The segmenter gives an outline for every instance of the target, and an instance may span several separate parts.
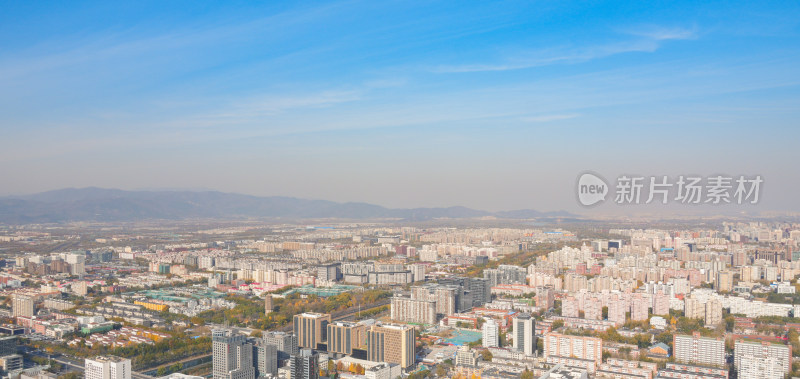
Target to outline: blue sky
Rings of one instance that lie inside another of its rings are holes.
[[[765,178],[764,209],[800,210],[797,198],[800,118],[800,2],[772,2],[386,2],[364,1],[326,2],[4,2],[0,18],[0,156],[1,195],[30,193],[64,187],[163,188],[205,188],[260,195],[282,195],[343,201],[365,201],[393,207],[462,205],[485,209],[576,209],[572,188],[578,172],[591,169],[612,178],[621,173],[662,174],[762,174]]]

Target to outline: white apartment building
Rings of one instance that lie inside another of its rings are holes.
[[[131,379],[131,360],[129,359],[112,356],[99,356],[93,359],[89,358],[85,359],[85,364],[84,379]]]
[[[396,364],[390,364],[384,362],[371,367],[366,369],[364,375],[366,379],[393,379],[401,376],[401,369],[400,365]]]
[[[590,337],[565,335],[557,333],[547,333],[544,338],[544,354],[546,359],[552,356],[573,358],[582,360],[593,361],[595,365],[602,363],[602,350],[603,342],[600,338]],[[591,367],[590,371],[594,371],[594,367]]]
[[[499,347],[499,325],[491,318],[486,320],[482,327],[482,343],[483,347]]]
[[[391,319],[400,322],[413,322],[427,324],[435,324],[437,319],[436,312],[436,301],[412,299],[407,297],[396,296],[391,299],[390,311]]]
[[[778,379],[783,378],[790,371],[792,362],[791,349],[786,345],[777,344],[765,342],[753,342],[741,340],[735,341],[734,358],[734,365],[738,371],[740,378],[767,379],[775,378]]]
[[[678,362],[704,364],[718,366],[725,365],[724,340],[721,338],[701,337],[696,331],[693,335],[674,335],[673,340],[673,355]]]

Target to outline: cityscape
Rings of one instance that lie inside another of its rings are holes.
[[[222,1],[52,2],[31,0],[0,3],[0,379],[800,379],[800,1],[790,0],[754,2],[508,1]]]
[[[440,221],[404,226],[398,223],[334,222],[293,224],[229,223],[201,224],[181,222],[113,227],[105,224],[8,226],[2,230],[3,252],[22,251],[2,259],[2,370],[12,378],[207,378],[232,379],[279,378],[428,378],[781,378],[799,373],[800,298],[800,222],[685,222],[657,227],[610,227],[598,222],[564,222],[532,227],[529,221],[472,220],[439,227]]]

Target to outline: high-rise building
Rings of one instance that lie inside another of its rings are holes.
[[[722,305],[720,301],[715,298],[709,298],[704,305],[704,325],[707,327],[712,328],[717,325],[722,321]]]
[[[670,302],[670,296],[661,292],[659,292],[653,295],[653,314],[658,315],[665,315],[669,314]]]
[[[685,298],[684,303],[684,316],[688,318],[704,318],[705,312],[705,308],[702,301],[694,297],[690,296]]]
[[[71,291],[77,296],[86,296],[87,292],[87,284],[86,282],[81,280],[82,281],[77,281],[72,283],[71,286]]]
[[[436,301],[414,299],[401,296],[394,296],[391,301],[390,314],[390,318],[395,321],[402,322],[413,322],[425,324],[435,324],[437,319],[436,312]]]
[[[427,265],[421,264],[413,264],[409,266],[409,268],[412,274],[413,280],[414,282],[424,281],[427,267]]]
[[[213,354],[212,369],[214,379],[255,379],[255,369],[253,359],[253,345],[248,342],[246,337],[242,335],[236,334],[229,330],[214,330],[212,333],[212,350]]]
[[[297,338],[298,347],[316,349],[318,344],[327,340],[327,326],[331,321],[331,314],[309,313],[302,313],[304,314],[294,315],[293,322],[294,333]]]
[[[86,255],[83,253],[71,253],[65,255],[64,259],[70,266],[70,274],[75,275],[85,275],[85,263]]]
[[[732,258],[733,262],[733,266],[739,267],[744,265],[747,264],[747,254],[744,252],[734,252]]]
[[[30,296],[19,294],[14,294],[12,297],[12,305],[13,317],[23,316],[24,317],[30,317],[34,315],[34,299]]]
[[[413,327],[405,325],[399,325],[383,324],[381,325],[373,325],[367,331],[367,356],[369,361],[383,362],[399,364],[401,368],[405,369],[413,365],[415,361],[415,332]]]
[[[353,349],[363,349],[366,344],[366,326],[362,324],[358,324],[349,322],[338,321],[327,325],[327,334],[328,340],[327,349],[329,353],[335,353],[349,355],[353,354]]]
[[[17,353],[17,336],[6,336],[4,337],[0,337],[0,356],[5,356],[12,355]]]
[[[482,278],[449,277],[438,279],[439,285],[454,286],[460,287],[461,291],[458,295],[461,298],[457,306],[457,312],[465,312],[474,307],[481,307],[486,303],[491,302],[491,288],[489,280]]]
[[[131,360],[129,359],[112,356],[99,356],[92,359],[89,358],[85,359],[84,376],[85,379],[131,379],[132,372],[131,369]]]
[[[264,343],[276,346],[279,361],[283,361],[288,360],[291,355],[297,354],[298,349],[296,336],[290,333],[280,332],[269,332],[263,334],[262,339]]]
[[[317,278],[322,281],[338,281],[341,277],[341,267],[340,263],[331,263],[318,266],[317,271]]]
[[[721,271],[716,274],[715,289],[718,291],[725,291],[730,292],[733,288],[733,272],[729,271]]]
[[[688,318],[703,318],[705,326],[712,327],[718,324],[722,321],[722,304],[718,299],[713,297],[709,298],[701,298],[693,295],[684,299],[684,315]]]
[[[6,337],[0,337],[0,370],[4,373],[23,368],[23,357],[17,353],[17,345],[16,336],[8,336]]]
[[[690,363],[694,363],[721,366],[725,364],[724,342],[723,338],[702,337],[696,332],[691,335],[673,335],[673,354],[677,362]]]
[[[508,265],[499,265],[497,269],[486,269],[482,272],[484,273],[484,278],[488,280],[491,288],[500,284],[526,284],[527,274],[527,269],[518,266]]]
[[[626,322],[627,302],[622,298],[615,296],[609,300],[608,311],[608,320],[620,325],[624,324]]]
[[[319,379],[319,355],[315,352],[313,350],[304,348],[300,350],[297,354],[291,356],[289,365],[291,377],[293,379]]]
[[[639,321],[648,320],[649,316],[648,311],[649,303],[651,302],[645,300],[640,294],[634,294],[631,303],[631,319],[635,321]]]
[[[253,348],[253,362],[255,369],[255,376],[260,377],[277,376],[278,372],[278,351],[277,346],[267,343],[263,339],[257,339]]]
[[[553,356],[573,357],[575,358],[595,361],[597,364],[602,363],[602,340],[594,337],[578,336],[567,335],[551,332],[544,335],[544,357]]]
[[[0,369],[4,373],[8,373],[16,370],[20,370],[24,368],[23,357],[18,354],[14,354],[6,356],[0,356]]]
[[[483,347],[499,347],[499,326],[493,319],[489,318],[484,323],[482,327],[482,343]]]
[[[555,297],[553,289],[548,287],[537,287],[536,292],[535,301],[536,307],[542,310],[548,310],[554,306]]]
[[[457,312],[459,301],[458,296],[461,292],[461,287],[456,286],[432,284],[421,286],[416,286],[411,288],[411,298],[417,300],[435,301],[436,309],[436,313],[438,318],[449,316]]]
[[[461,345],[456,354],[455,366],[477,367],[480,356],[477,351],[473,351],[468,345]]]
[[[778,379],[783,378],[790,372],[792,364],[792,354],[790,346],[766,342],[753,342],[741,340],[735,341],[734,356],[734,365],[737,369],[739,378],[768,379],[774,378]]]
[[[530,356],[533,355],[536,350],[535,321],[530,314],[522,313],[513,318],[513,348],[518,351]]]
[[[565,317],[578,318],[580,310],[579,307],[579,300],[573,296],[567,296],[562,300],[561,315]]]
[[[600,299],[596,298],[588,298],[585,302],[584,318],[590,320],[602,320],[602,303]]]

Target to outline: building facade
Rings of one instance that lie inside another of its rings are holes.
[[[529,356],[533,356],[536,349],[535,321],[530,314],[524,313],[518,315],[513,320],[513,348],[517,351],[524,353]]]
[[[229,330],[214,330],[212,333],[212,354],[213,352],[212,365],[213,379],[255,379],[255,368],[253,360],[253,353],[254,349],[253,345],[248,342],[246,337],[242,335],[236,334]]]
[[[595,367],[602,362],[602,356],[603,342],[600,338],[590,337],[565,335],[557,333],[547,333],[544,337],[544,352],[545,358],[549,363],[552,358],[563,358],[577,361],[582,360],[586,362],[578,367],[586,367],[592,373]]]
[[[482,343],[483,347],[499,347],[499,326],[494,320],[490,318],[485,321],[482,327]]]
[[[331,320],[331,314],[306,313],[295,315],[293,321],[294,334],[297,338],[298,347],[316,349],[318,344],[327,340],[327,327]]]
[[[673,335],[673,354],[677,362],[704,364],[716,366],[723,366],[725,363],[724,344],[724,340],[721,338],[701,337],[696,331],[693,335]]]
[[[319,365],[319,354],[310,349],[305,348],[299,350],[298,354],[291,356],[289,366],[292,379],[318,379],[320,370]]]
[[[753,342],[741,340],[736,340],[734,350],[734,365],[738,372],[738,378],[759,379],[782,378],[791,371],[792,359],[792,355],[791,348],[787,345],[778,344],[766,342]]]
[[[327,343],[328,352],[337,354],[352,355],[354,348],[361,349],[365,346],[366,340],[366,325],[347,322],[338,321],[327,325],[327,329],[328,345]]]
[[[87,358],[84,363],[84,379],[131,379],[132,372],[131,369],[131,360],[129,359],[111,356],[100,356],[93,359]]]
[[[405,369],[415,364],[415,332],[413,327],[404,325],[384,325],[373,325],[367,331],[367,356],[369,361],[394,363],[399,365]]]

